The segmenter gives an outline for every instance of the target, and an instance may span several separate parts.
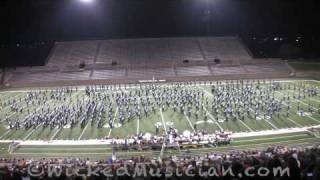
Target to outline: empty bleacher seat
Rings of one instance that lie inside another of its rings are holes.
[[[98,41],[77,41],[75,42],[60,42],[56,43],[51,56],[48,63],[48,66],[52,66],[56,65],[60,66],[71,65],[78,65],[83,62],[87,64],[92,64],[94,61],[94,59],[96,51],[98,45]]]

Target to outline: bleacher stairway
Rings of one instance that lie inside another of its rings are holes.
[[[81,82],[92,83],[96,82],[100,83],[105,82],[135,82],[154,78],[159,79],[172,80],[183,80],[194,79],[198,80],[211,79],[265,78],[280,77],[289,77],[291,71],[283,61],[274,59],[268,60],[253,59],[249,54],[246,49],[237,37],[202,37],[198,38],[169,38],[108,40],[65,42],[60,42],[56,43],[47,65],[43,67],[31,67],[18,68],[10,71],[11,77],[8,82],[13,86],[30,86],[35,85],[60,83],[65,84],[77,82],[81,84]],[[217,57],[222,61],[218,64],[213,62]],[[79,68],[80,63],[85,63],[85,67]]]

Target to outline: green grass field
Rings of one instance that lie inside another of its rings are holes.
[[[280,100],[286,95],[291,97],[291,103],[290,116],[286,117],[284,112],[270,120],[262,119],[258,120],[253,117],[252,113],[245,117],[244,121],[236,120],[224,120],[221,112],[216,115],[212,113],[210,104],[213,100],[214,96],[211,92],[211,87],[208,83],[204,84],[188,85],[181,87],[185,90],[196,91],[204,94],[204,98],[210,103],[203,105],[203,109],[199,114],[197,119],[193,113],[189,118],[186,113],[174,112],[172,108],[166,107],[162,112],[161,108],[157,108],[155,113],[151,112],[148,117],[142,115],[140,119],[135,117],[121,126],[118,116],[119,110],[112,101],[114,107],[112,112],[115,118],[114,123],[118,125],[114,128],[107,127],[107,117],[104,121],[104,126],[99,129],[93,119],[82,129],[79,122],[72,128],[68,127],[60,128],[51,128],[40,125],[35,128],[8,129],[9,125],[5,120],[6,115],[13,119],[22,119],[30,114],[26,111],[36,112],[45,107],[57,107],[63,105],[70,106],[74,105],[80,101],[85,102],[89,101],[91,97],[86,96],[84,90],[75,91],[66,95],[67,97],[65,101],[59,101],[50,99],[48,94],[48,100],[43,104],[34,104],[27,106],[24,100],[29,89],[21,89],[13,91],[0,91],[0,140],[77,140],[102,139],[107,136],[112,137],[125,137],[141,133],[147,133],[156,134],[155,124],[161,124],[160,133],[164,133],[171,126],[177,129],[180,134],[186,130],[194,132],[194,124],[197,124],[197,130],[205,130],[210,133],[214,133],[218,130],[222,129],[226,131],[239,132],[247,132],[269,130],[276,130],[288,128],[314,126],[320,124],[320,83],[315,81],[308,81],[296,80],[294,81],[284,81],[280,83],[283,87],[296,85],[298,87],[318,87],[318,94],[315,96],[307,96],[301,99],[294,99],[293,96],[298,94],[297,90],[289,89],[277,90],[272,94],[268,94],[276,99]],[[4,143],[0,145],[0,156],[44,157],[69,156],[83,156],[98,157],[110,155],[113,149],[107,145],[102,145],[88,146],[84,145],[74,146],[22,146],[17,150],[11,154],[7,153],[8,145]],[[270,135],[253,137],[237,138],[232,141],[231,145],[204,149],[194,149],[190,152],[196,154],[214,151],[226,151],[240,149],[246,149],[264,147],[274,144],[311,144],[318,143],[319,139],[310,134],[302,133],[292,133],[274,136]],[[127,85],[111,90],[98,91],[99,94],[114,95],[121,92],[127,93],[132,92],[140,88],[139,86]],[[137,152],[132,151],[128,152],[119,152],[118,156],[146,155],[157,156],[160,152],[153,151]],[[314,107],[314,113],[304,116],[300,116],[297,112],[298,102],[303,110],[307,111],[309,103]],[[6,102],[14,100],[18,101],[19,106],[24,107],[23,112],[13,112]],[[169,155],[174,154],[184,155],[184,151],[167,150],[165,153]],[[164,84],[158,87],[159,89],[172,88],[176,85],[168,84]],[[270,86],[267,82],[261,85],[260,91],[267,90]],[[204,120],[206,115],[209,120]],[[155,101],[152,97],[150,101]]]
[[[319,71],[320,69],[320,63],[316,61],[306,62],[292,61],[294,62],[289,62],[289,63],[295,70],[300,71]]]
[[[222,146],[193,149],[182,149],[178,150],[166,149],[164,153],[165,156],[193,156],[204,155],[207,153],[214,152],[219,153],[230,152],[240,150],[250,150],[248,149],[257,150],[263,150],[267,147],[271,145],[279,145],[300,147],[304,147],[320,143],[320,139],[313,136],[313,135],[305,133],[292,133],[286,134],[273,136],[238,138],[233,140],[231,144]],[[68,157],[83,157],[97,160],[106,158],[111,157],[112,153],[112,147],[108,145],[77,145],[55,146],[44,145],[38,146],[33,146],[23,145],[13,153],[8,153],[7,149],[9,144],[2,144],[1,149],[2,147],[1,156],[4,157],[14,157],[29,158],[38,159],[45,158]],[[152,157],[156,157],[160,156],[160,151],[143,150],[141,151],[120,151],[116,153],[118,158],[125,158],[142,155]]]

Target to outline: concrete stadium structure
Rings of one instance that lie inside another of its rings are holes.
[[[170,81],[217,79],[260,78],[274,78],[289,77],[293,70],[283,61],[278,59],[254,59],[239,37],[187,37],[185,38],[160,38],[138,39],[100,40],[61,42],[56,42],[48,58],[48,62],[46,66],[38,67],[24,67],[11,70],[7,73],[5,81],[8,86],[28,86],[44,84],[47,85],[54,84],[58,82],[68,85],[94,83],[134,83],[140,80],[149,80],[155,78]]]

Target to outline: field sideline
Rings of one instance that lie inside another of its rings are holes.
[[[259,149],[263,150],[267,147],[273,145],[282,145],[300,147],[305,147],[320,144],[320,139],[313,136],[313,135],[306,133],[293,133],[289,134],[286,134],[274,136],[257,137],[245,138],[240,138],[234,139],[230,145],[203,148],[195,149],[165,150],[164,156],[195,156],[212,152],[221,153],[236,151],[241,150],[254,150]],[[38,159],[45,157],[49,158],[60,157],[84,157],[92,159],[100,159],[104,157],[111,157],[112,153],[112,145],[87,145],[49,146],[27,146],[22,146],[13,153],[9,153],[7,150],[9,144],[2,144],[1,157],[11,157],[40,158]],[[155,157],[160,156],[160,151],[117,151],[116,154],[118,158],[126,158],[134,156],[138,156],[142,155],[151,157]]]

